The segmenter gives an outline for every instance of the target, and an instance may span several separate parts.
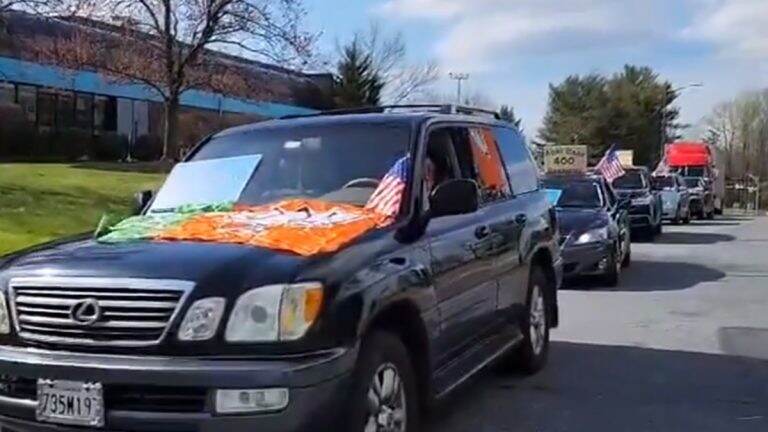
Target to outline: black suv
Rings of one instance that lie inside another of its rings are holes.
[[[206,139],[174,171],[140,215],[91,236],[55,242],[0,259],[0,427],[5,431],[291,431],[296,430],[417,431],[420,408],[440,399],[478,370],[496,360],[532,374],[544,366],[548,355],[550,329],[558,324],[557,291],[562,278],[554,213],[539,185],[536,167],[519,131],[481,112],[450,106],[426,106],[280,119],[228,130]]]
[[[629,211],[631,226],[633,231],[648,239],[652,239],[663,232],[663,208],[660,194],[653,187],[648,169],[644,167],[625,168],[625,175],[614,180],[613,187],[620,198],[630,200],[631,205]]]

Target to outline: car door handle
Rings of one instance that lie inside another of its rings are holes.
[[[520,225],[524,225],[527,221],[527,215],[522,213],[520,214],[518,214],[515,218],[515,222]]]
[[[490,227],[486,225],[481,225],[483,226],[478,226],[475,230],[475,237],[478,239],[483,239],[489,236],[491,233]]]

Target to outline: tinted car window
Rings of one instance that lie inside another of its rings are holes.
[[[410,129],[406,126],[386,124],[355,124],[342,125],[259,129],[215,137],[199,149],[191,161],[197,161],[252,155],[261,155],[260,162],[247,183],[239,199],[239,203],[252,205],[269,203],[281,199],[299,197],[333,199],[324,195],[342,190],[347,183],[354,180],[368,179],[379,180],[399,161],[409,154]],[[367,182],[368,197],[375,189],[375,182]]]
[[[490,202],[510,195],[510,188],[498,147],[495,136],[489,128],[480,128],[474,127],[469,129],[469,139],[472,151],[472,157],[474,164],[476,176],[476,180],[480,186],[483,202]]]
[[[627,171],[624,176],[620,177],[613,181],[613,186],[618,189],[644,189],[646,186],[644,176],[638,171]]]
[[[602,207],[602,199],[600,191],[600,186],[597,182],[589,181],[574,181],[552,180],[544,180],[544,185],[547,189],[559,191],[559,197],[555,205],[562,208],[597,208]]]
[[[521,135],[516,131],[512,129],[498,127],[493,129],[496,135],[510,181],[513,193],[517,194],[530,192],[538,189],[538,176],[536,167]]]
[[[675,188],[676,184],[675,177],[669,176],[665,176],[661,177],[654,177],[654,185],[658,188]]]
[[[600,182],[603,186],[604,195],[606,198],[607,202],[609,206],[613,206],[616,203],[617,199],[614,192],[611,187],[607,182]]]

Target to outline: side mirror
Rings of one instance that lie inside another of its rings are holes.
[[[617,207],[622,210],[626,210],[630,209],[631,205],[631,200],[627,198],[620,198],[618,202]]]
[[[150,190],[145,190],[140,192],[139,192],[134,195],[134,214],[140,214],[144,211],[154,198],[154,192]]]
[[[440,184],[432,193],[429,200],[430,204],[430,217],[466,214],[475,212],[479,207],[479,188],[476,182],[472,180],[460,179],[453,179]]]

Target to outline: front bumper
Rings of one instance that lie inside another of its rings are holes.
[[[4,347],[0,349],[0,369],[3,375],[34,382],[37,378],[60,379],[103,383],[105,390],[106,426],[99,431],[134,431],[138,432],[289,431],[319,430],[332,423],[339,405],[338,397],[344,394],[357,354],[356,349],[338,349],[297,357],[283,357],[268,360],[232,359],[199,359],[115,356],[68,353]],[[110,404],[109,390],[126,387],[143,389],[149,394],[156,388],[188,389],[190,395],[202,388],[204,400],[200,410],[195,412],[172,412],[152,409],[152,404],[141,410],[113,409]],[[289,389],[289,404],[283,411],[275,413],[239,415],[216,415],[214,408],[213,389],[246,389],[283,387]],[[36,400],[34,395],[23,397],[5,392],[0,387],[0,429],[18,432],[82,432],[87,429],[39,423],[35,421]]]
[[[607,270],[600,267],[601,262],[605,263],[610,255],[611,249],[611,243],[607,242],[598,242],[582,245],[565,245],[562,251],[562,255],[564,263],[563,268],[563,276],[567,279],[583,275],[603,274]]]
[[[632,205],[630,209],[629,214],[630,224],[632,228],[637,228],[648,227],[653,225],[652,215],[652,211],[650,205]]]

